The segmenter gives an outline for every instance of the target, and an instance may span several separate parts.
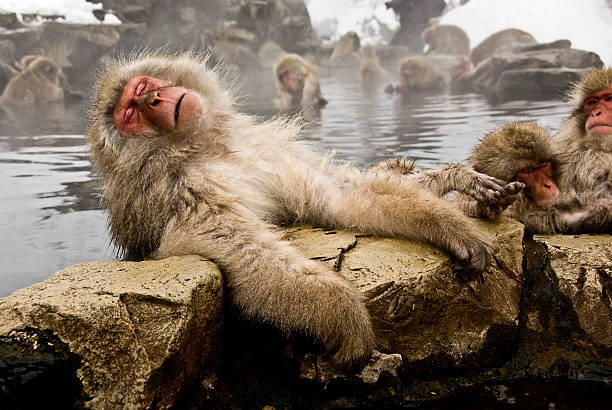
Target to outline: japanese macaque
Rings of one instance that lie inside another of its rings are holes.
[[[48,103],[63,101],[64,95],[64,91],[61,85],[62,72],[56,63],[48,57],[40,56],[25,56],[21,63],[23,70],[9,81],[0,98],[0,103],[6,106],[38,105]]]
[[[454,260],[458,271],[482,272],[491,258],[492,244],[458,209],[412,180],[393,172],[363,172],[346,164],[339,164],[330,156],[318,156],[296,138],[300,130],[295,121],[283,117],[263,122],[254,117],[237,112],[230,92],[224,88],[218,73],[207,67],[207,57],[188,53],[175,55],[146,54],[112,64],[103,71],[97,84],[87,132],[94,164],[103,181],[103,203],[108,210],[110,235],[120,254],[129,259],[161,258],[173,255],[198,254],[212,259],[222,270],[231,300],[245,316],[272,324],[289,333],[307,334],[322,343],[333,363],[344,369],[359,369],[370,356],[375,343],[372,324],[360,293],[351,283],[324,265],[309,259],[281,238],[277,226],[295,223],[308,224],[330,229],[351,229],[365,233],[426,241],[447,251]],[[476,192],[494,199],[503,194],[504,186],[483,175],[481,180],[464,182]]]
[[[570,223],[568,229],[572,232],[612,232],[612,82],[612,68],[592,71],[584,76],[581,81],[572,88],[569,95],[573,108],[573,112],[553,138],[553,144],[559,164],[559,187],[562,192],[574,192],[578,196],[579,206],[572,210]]]
[[[570,92],[575,111],[564,124],[558,134],[550,138],[545,130],[530,122],[526,122],[506,125],[486,136],[477,148],[470,160],[476,170],[509,181],[516,179],[524,182],[527,187],[522,198],[511,207],[513,216],[524,223],[529,230],[538,233],[576,233],[611,232],[612,209],[612,142],[612,69],[591,72]]]
[[[282,111],[286,112],[298,109],[306,110],[313,109],[318,109],[326,105],[327,101],[322,96],[320,85],[320,75],[318,67],[296,54],[287,54],[279,59],[273,67],[278,95],[276,102],[277,107]]]
[[[486,135],[475,149],[469,160],[475,170],[506,181],[518,181],[524,183],[525,187],[517,201],[511,207],[511,213],[514,218],[527,224],[529,220],[526,215],[534,210],[543,209],[556,200],[559,192],[556,182],[557,178],[557,163],[552,148],[550,134],[536,123],[531,121],[519,121],[508,123]],[[533,226],[526,226],[531,230]]]
[[[336,67],[343,66],[355,66],[359,61],[359,53],[361,46],[359,36],[354,32],[350,31],[345,34],[336,42],[329,59],[329,64]]]
[[[417,92],[426,92],[433,93],[443,91],[447,86],[447,82],[444,75],[433,65],[422,58],[417,56],[404,57],[400,62],[399,70],[400,76],[400,84],[395,87],[387,87],[386,92],[397,92],[403,94]]]
[[[537,44],[537,42],[531,34],[521,30],[512,28],[502,30],[491,35],[484,40],[471,50],[470,59],[474,66],[486,59],[496,54],[506,51],[510,51],[517,47]]]
[[[379,85],[389,83],[391,80],[391,75],[380,64],[379,60],[376,55],[376,49],[372,46],[366,46],[361,49],[360,58],[360,73],[362,85],[365,89],[372,89]]]
[[[468,56],[470,52],[470,40],[464,30],[457,26],[453,25],[442,25],[434,24],[427,28],[422,32],[421,37],[426,46],[426,54],[436,54],[459,55]]]

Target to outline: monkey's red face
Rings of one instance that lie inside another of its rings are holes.
[[[144,136],[161,131],[166,132],[180,131],[199,118],[203,111],[202,103],[198,95],[194,92],[181,87],[177,87],[168,82],[148,76],[141,76],[130,79],[125,86],[121,97],[114,111],[113,118],[117,127],[122,134],[129,136]]]
[[[553,180],[552,166],[550,162],[546,162],[534,167],[519,171],[517,174],[518,179],[527,185],[527,193],[532,200],[539,206],[545,206],[553,202],[558,193],[558,189],[555,182]]]
[[[292,80],[290,71],[287,69],[288,70],[284,70],[279,74],[282,83],[287,90],[294,91],[294,85]]]
[[[588,135],[592,137],[612,136],[612,89],[607,89],[597,93],[589,95],[584,99],[583,106],[583,111],[586,119],[585,124],[585,129]]]

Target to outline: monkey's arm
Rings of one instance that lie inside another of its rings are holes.
[[[612,229],[612,200],[608,197],[579,196],[573,193],[562,195],[555,203],[545,207],[539,207],[523,197],[512,206],[512,214],[514,218],[522,222],[529,231],[536,233],[548,234],[557,233],[610,233]]]
[[[323,98],[321,97],[321,93],[319,81],[319,76],[309,72],[304,81],[304,85],[302,94],[301,107],[305,109],[313,107],[314,108],[319,108],[324,106],[328,102]]]
[[[315,337],[324,344],[333,355],[332,359],[342,367],[360,367],[368,359],[374,346],[374,337],[371,323],[360,293],[349,282],[328,268],[303,256],[299,251],[280,239],[280,235],[243,208],[236,212],[231,210],[200,213],[176,226],[169,225],[155,256],[160,257],[181,254],[200,254],[213,260],[222,270],[233,301],[246,315],[273,324],[288,333],[301,332]]]
[[[276,100],[276,104],[279,109],[282,110],[287,111],[292,109],[293,107],[293,97],[292,93],[286,90],[279,89],[279,94]]]

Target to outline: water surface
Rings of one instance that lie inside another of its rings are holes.
[[[96,178],[90,166],[85,138],[85,108],[82,104],[66,112],[59,120],[44,113],[22,112],[17,115],[0,114],[0,284],[0,297],[44,279],[60,269],[81,262],[115,260],[114,250],[109,243],[104,212],[100,209]],[[322,111],[320,117],[304,129],[303,136],[317,151],[324,152],[335,149],[339,158],[351,161],[360,167],[367,167],[381,160],[401,155],[417,160],[417,164],[424,168],[431,168],[450,162],[464,162],[480,137],[507,121],[536,118],[542,126],[557,129],[570,110],[562,101],[516,101],[494,103],[477,94],[400,97],[377,91],[363,91],[356,72],[323,72],[322,90],[329,103]],[[273,101],[275,92],[271,72],[258,77],[249,76],[240,89],[239,108],[267,119],[277,114]]]

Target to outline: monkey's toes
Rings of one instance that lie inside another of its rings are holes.
[[[524,183],[517,181],[513,181],[515,182],[508,183],[505,188],[505,190],[506,194],[513,195],[517,194],[522,191],[525,187]]]

